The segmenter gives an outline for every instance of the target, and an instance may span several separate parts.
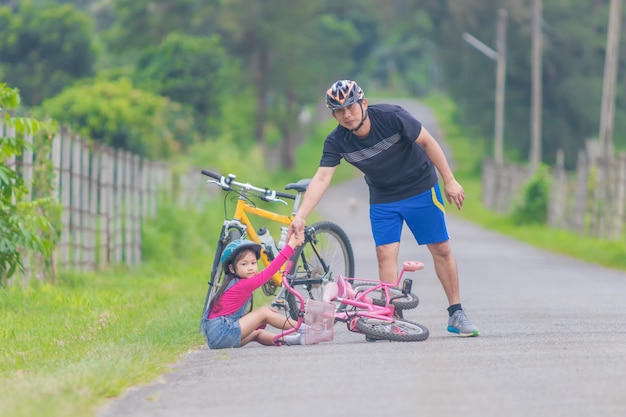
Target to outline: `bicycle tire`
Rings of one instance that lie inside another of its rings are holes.
[[[327,221],[321,221],[312,225],[303,245],[299,247],[294,255],[295,262],[290,273],[295,274],[294,285],[305,285],[309,282],[323,279],[334,282],[339,274],[348,277],[354,277],[354,256],[351,243],[345,231],[335,223]],[[320,295],[315,299],[321,299]]]
[[[419,303],[419,298],[414,293],[403,294],[401,289],[396,287],[389,287],[389,290],[392,301],[391,302],[397,310],[404,310],[413,309],[417,307]],[[384,292],[382,288],[380,289],[374,290],[368,293],[375,305],[384,306],[386,302],[383,298],[384,296]],[[362,292],[376,285],[375,283],[354,283],[353,287],[356,292]]]
[[[302,294],[305,299],[310,298],[317,300],[322,300],[323,294],[323,283],[336,280],[339,274],[348,277],[354,277],[354,255],[351,243],[345,231],[338,225],[329,221],[320,221],[307,228],[304,244],[299,247],[291,258],[294,262],[290,274],[295,277],[292,282],[292,287]],[[292,319],[298,319],[292,315],[298,310],[297,306],[291,304],[297,302],[296,297],[285,297]]]
[[[395,318],[393,322],[364,317],[360,317],[356,322],[356,329],[371,339],[395,341],[400,342],[413,342],[426,340],[429,336],[429,330],[423,325],[401,318]]]
[[[231,241],[242,238],[242,232],[238,229],[233,229],[228,231],[228,235],[225,240],[220,240],[217,246],[214,260],[217,264],[214,269],[208,283],[208,287],[202,314],[206,313],[213,298],[222,284],[225,276],[221,260],[222,252]]]

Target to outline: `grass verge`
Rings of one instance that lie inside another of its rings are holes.
[[[60,285],[36,285],[25,288],[15,286],[0,292],[0,322],[4,323],[0,335],[0,406],[3,415],[15,417],[30,417],[40,415],[67,416],[84,416],[95,415],[95,408],[109,398],[120,395],[129,386],[146,384],[168,370],[168,364],[174,363],[183,353],[204,343],[198,328],[205,268],[199,266],[199,261],[193,266],[187,262],[155,264],[131,270],[120,269],[103,274],[69,274],[61,277]]]

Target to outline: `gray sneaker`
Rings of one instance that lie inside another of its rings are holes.
[[[447,330],[450,332],[459,334],[461,336],[466,337],[479,336],[479,330],[472,324],[467,316],[463,310],[456,310],[450,318],[449,316],[448,326]]]

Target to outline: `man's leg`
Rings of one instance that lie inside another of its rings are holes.
[[[376,250],[379,272],[379,277],[381,281],[389,283],[396,283],[398,276],[398,264],[399,242],[392,243],[378,246],[377,245]]]
[[[458,272],[456,261],[452,253],[449,241],[429,244],[427,246],[433,258],[436,273],[442,285],[448,301],[449,306],[450,305],[460,304]]]
[[[448,310],[449,316],[447,331],[466,337],[479,336],[479,329],[473,325],[462,308],[460,301],[458,271],[456,262],[451,252],[449,241],[448,241],[427,245],[433,257],[436,273],[442,285],[449,304]]]

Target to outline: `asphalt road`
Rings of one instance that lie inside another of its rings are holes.
[[[404,313],[407,318],[425,325],[431,330],[429,339],[420,343],[366,342],[364,336],[348,332],[342,323],[336,326],[335,340],[316,345],[272,347],[249,345],[239,349],[211,351],[203,345],[186,355],[166,374],[149,386],[134,388],[99,411],[98,416],[169,417],[257,417],[283,415],[303,417],[353,415],[380,417],[398,415],[488,417],[553,417],[626,416],[626,274],[536,249],[457,218],[450,206],[448,219],[453,251],[459,265],[462,302],[472,321],[482,330],[479,338],[461,338],[447,332],[446,300],[426,248],[418,247],[407,230],[403,235],[400,260],[422,260],[427,268],[413,273],[413,290],[420,298],[420,306]],[[361,179],[330,189],[319,208],[326,218],[340,224],[347,232],[355,249],[357,277],[376,278],[376,261],[369,227],[366,187]],[[438,131],[428,111],[417,103],[403,102],[435,135]],[[190,318],[190,332],[197,329],[197,318]],[[356,209],[351,203],[353,198],[360,202]]]

